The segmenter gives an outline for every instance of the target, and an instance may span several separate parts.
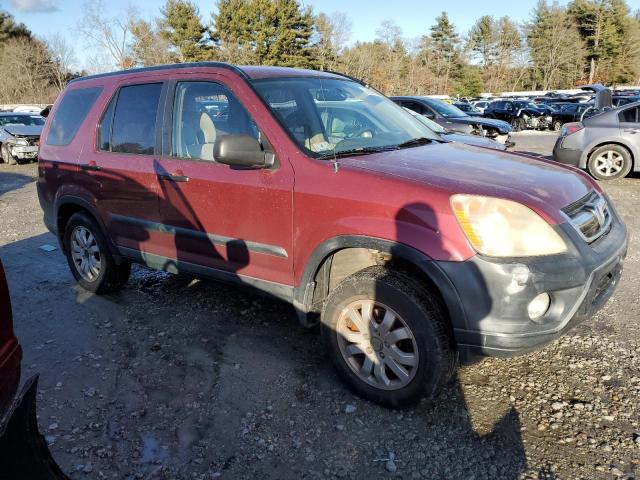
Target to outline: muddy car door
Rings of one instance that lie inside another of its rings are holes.
[[[214,150],[221,139],[244,140],[262,148],[266,154],[276,157],[267,137],[257,124],[250,110],[255,104],[246,100],[246,93],[235,93],[245,86],[216,75],[208,75],[199,80],[192,77],[176,78],[167,97],[163,154],[156,164],[156,172],[160,182],[160,208],[164,255],[169,262],[175,261],[176,271],[196,265],[210,275],[228,277],[238,280],[239,275],[264,279],[279,284],[292,284],[292,210],[293,170],[285,157],[275,160],[270,168],[245,168],[227,165],[215,160]]]

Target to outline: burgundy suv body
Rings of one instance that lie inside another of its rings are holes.
[[[74,80],[54,105],[43,133],[39,158],[39,195],[47,227],[58,236],[75,277],[86,288],[99,292],[115,289],[127,280],[130,262],[250,285],[295,304],[303,323],[312,324],[313,313],[321,313],[323,330],[339,371],[357,391],[377,401],[396,404],[435,390],[450,369],[456,351],[509,356],[550,342],[576,322],[593,314],[615,290],[627,246],[627,230],[608,198],[588,176],[572,168],[520,155],[443,142],[422,129],[409,115],[386,98],[354,81],[335,74],[270,67],[234,67],[216,62],[141,69]]]

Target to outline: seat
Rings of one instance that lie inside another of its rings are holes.
[[[214,160],[213,155],[213,149],[217,135],[216,128],[214,122],[206,112],[186,111],[183,114],[181,137],[182,154],[189,158],[193,158],[207,160]]]

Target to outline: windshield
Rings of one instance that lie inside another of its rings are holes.
[[[427,103],[430,107],[434,109],[437,113],[446,118],[460,117],[464,117],[468,116],[467,114],[458,108],[443,101],[438,100],[434,99],[429,99]]]
[[[386,97],[353,81],[338,79],[325,79],[317,78],[273,78],[256,80],[253,83],[258,93],[272,110],[297,144],[313,157],[361,151],[369,152],[414,146],[414,140],[425,139],[438,141],[439,137],[426,127],[412,119],[411,115]]]
[[[45,122],[44,118],[38,115],[7,115],[5,116],[0,116],[0,126],[15,125],[35,125],[42,126]]]

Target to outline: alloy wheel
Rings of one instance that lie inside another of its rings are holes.
[[[612,150],[608,150],[601,153],[596,159],[594,168],[601,176],[606,177],[614,176],[624,169],[624,157],[619,152]]]
[[[373,387],[385,390],[396,390],[404,387],[414,378],[418,365],[418,347],[414,336],[408,325],[396,312],[380,302],[371,300],[359,300],[349,304],[343,309],[336,325],[339,348],[344,360],[358,377]]]
[[[99,277],[102,267],[102,260],[98,244],[95,236],[85,227],[77,226],[71,234],[70,250],[74,265],[76,269],[83,279],[89,282],[93,282]]]

